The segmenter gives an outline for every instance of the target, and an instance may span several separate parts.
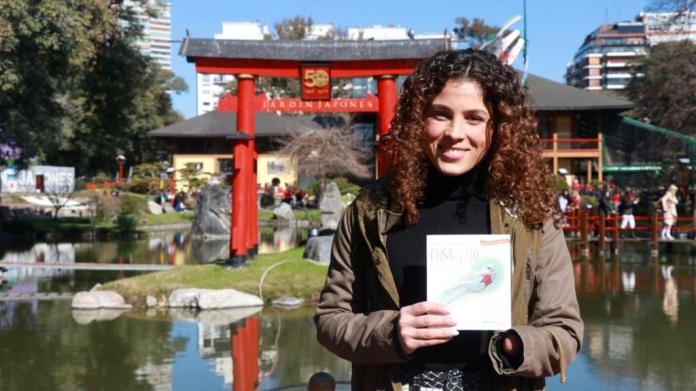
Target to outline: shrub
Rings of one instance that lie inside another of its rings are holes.
[[[116,223],[119,231],[124,232],[135,232],[137,225],[137,218],[131,215],[124,214],[120,214],[117,216]]]
[[[84,177],[80,177],[75,179],[75,183],[74,185],[75,191],[81,191],[86,189],[86,186],[87,182]]]
[[[136,218],[145,212],[145,205],[144,200],[140,197],[135,195],[129,194],[124,194],[119,197],[120,201],[119,206],[119,215],[130,215]]]
[[[100,171],[97,174],[94,178],[93,182],[98,184],[102,184],[106,182],[110,182],[112,178],[111,178],[106,174],[105,173]]]
[[[358,194],[361,188],[357,185],[351,182],[345,177],[336,177],[331,179],[337,184],[342,195],[343,194],[350,193],[356,195]]]

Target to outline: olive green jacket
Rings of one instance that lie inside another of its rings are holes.
[[[335,235],[327,277],[314,318],[320,343],[337,355],[352,362],[352,386],[354,390],[400,390],[401,386],[391,377],[397,365],[408,359],[401,351],[396,334],[399,309],[399,295],[390,269],[386,251],[387,233],[401,219],[401,213],[390,207],[387,195],[380,189],[365,190],[346,210]],[[523,362],[517,369],[506,368],[497,349],[497,334],[490,340],[489,355],[498,375],[495,380],[500,390],[544,390],[544,377],[560,373],[564,382],[565,368],[575,357],[581,348],[583,327],[575,292],[571,261],[563,234],[549,219],[541,229],[531,230],[499,203],[492,201],[490,205],[491,229],[492,234],[510,234],[513,248],[512,305],[512,323],[523,344]]]

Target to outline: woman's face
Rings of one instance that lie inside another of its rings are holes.
[[[426,114],[423,142],[424,151],[432,165],[445,175],[450,176],[457,176],[468,172],[482,160],[490,146],[491,115],[483,100],[483,93],[478,83],[466,80],[450,80],[445,85],[443,89],[434,99]]]

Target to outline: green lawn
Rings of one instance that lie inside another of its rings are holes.
[[[321,219],[321,211],[318,209],[294,209],[293,212],[297,220],[302,220],[313,221]],[[273,215],[272,210],[268,209],[259,209],[258,214],[258,221],[269,221],[273,219]]]
[[[231,288],[256,295],[259,294],[258,285],[263,272],[276,263],[287,261],[270,270],[264,279],[263,290],[263,300],[274,299],[286,295],[296,296],[309,300],[316,300],[326,277],[327,266],[315,264],[302,258],[304,248],[297,248],[285,252],[261,255],[250,261],[246,268],[230,269],[214,264],[178,266],[171,270],[151,273],[107,283],[101,289],[118,291],[130,303],[142,305],[147,295],[152,295],[158,298],[162,295],[168,296],[174,289],[190,287],[216,289]]]
[[[164,213],[159,215],[147,214],[146,217],[146,225],[160,225],[169,224],[184,223],[188,223],[192,221],[194,216],[194,211],[181,211],[183,212],[171,213]]]

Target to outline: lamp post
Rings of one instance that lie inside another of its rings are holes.
[[[118,181],[119,185],[123,185],[124,181],[123,168],[123,164],[126,159],[124,155],[118,155],[116,158],[117,161],[119,166],[119,176]]]

